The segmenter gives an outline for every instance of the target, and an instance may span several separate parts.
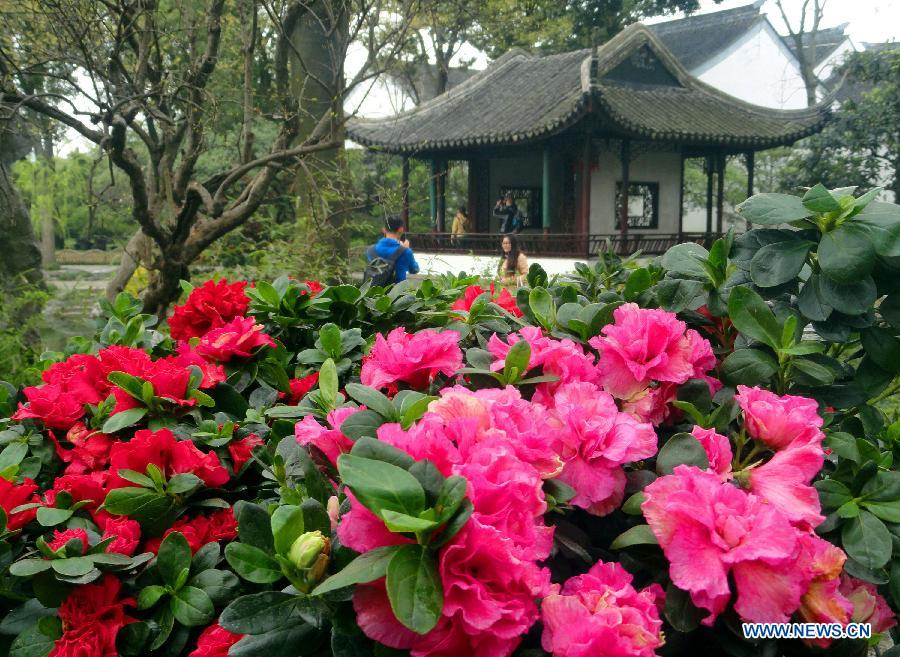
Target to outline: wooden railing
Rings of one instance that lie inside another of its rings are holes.
[[[709,247],[720,234],[694,233],[644,234],[629,233],[624,239],[620,234],[586,234],[525,232],[516,235],[520,246],[528,255],[577,258],[596,257],[601,253],[608,252],[626,255],[638,252],[648,255],[659,255],[678,243],[693,242]],[[447,233],[409,233],[409,238],[413,249],[418,252],[454,254],[494,255],[499,253],[503,234],[472,233],[456,238]]]

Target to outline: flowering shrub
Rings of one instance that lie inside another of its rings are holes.
[[[51,354],[41,384],[20,391],[0,385],[0,607],[0,647],[14,657],[391,655],[496,657],[550,655],[562,657],[722,654],[861,655],[886,632],[897,638],[896,612],[900,607],[900,429],[895,402],[900,372],[900,218],[897,207],[815,187],[802,198],[760,194],[743,209],[760,224],[792,223],[794,229],[766,228],[719,240],[710,248],[682,244],[644,268],[611,256],[551,283],[537,266],[515,296],[471,278],[448,277],[384,289],[302,281],[205,282],[175,308],[167,331],[126,295],[107,305],[107,323],[94,339],[74,339],[66,353]],[[741,636],[740,622],[869,622],[877,636],[867,640],[752,641]]]

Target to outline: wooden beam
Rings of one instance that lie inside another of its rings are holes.
[[[716,226],[718,234],[723,232],[724,206],[724,184],[726,164],[726,158],[725,154],[718,154],[716,160],[717,169],[716,173],[717,181],[716,210]]]
[[[469,224],[468,228],[469,232],[477,232],[478,222],[479,192],[478,160],[473,157],[468,160],[467,183],[467,201],[466,205],[469,218]]]
[[[405,230],[409,232],[409,183],[410,165],[408,156],[403,156],[402,161],[401,197],[402,195],[401,216]]]

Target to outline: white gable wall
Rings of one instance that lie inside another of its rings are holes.
[[[679,229],[679,218],[681,198],[681,154],[675,151],[642,151],[636,148],[629,169],[630,182],[659,182],[658,229],[646,229],[634,228],[628,229],[635,234],[677,233]],[[600,150],[591,177],[590,222],[589,232],[593,234],[613,234],[618,232],[615,203],[616,182],[621,181],[621,164],[617,153],[609,150]]]
[[[704,82],[744,101],[762,106],[784,109],[797,109],[806,107],[805,87],[795,58],[767,20],[760,20],[757,24],[727,49],[690,72]]]
[[[821,80],[827,80],[833,73],[835,68],[841,64],[848,55],[856,51],[856,48],[850,39],[846,38],[836,50],[832,53],[823,61],[819,65],[816,69],[816,75]]]

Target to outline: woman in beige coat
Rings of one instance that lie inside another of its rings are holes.
[[[526,256],[519,247],[517,237],[511,234],[503,237],[501,244],[502,253],[500,261],[498,265],[498,276],[504,286],[519,286],[523,285],[528,272],[528,264]]]

